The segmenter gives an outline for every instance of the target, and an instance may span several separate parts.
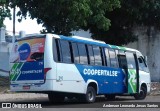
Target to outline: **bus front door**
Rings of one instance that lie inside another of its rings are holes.
[[[126,52],[127,66],[127,76],[128,74],[127,79],[127,83],[128,81],[127,86],[128,92],[129,94],[133,94],[138,92],[138,81],[139,83],[138,78],[139,78],[138,75],[138,68],[136,56],[135,54],[130,52]]]
[[[133,55],[135,54],[128,52],[124,52],[126,53],[120,54],[118,55],[119,67],[122,68],[123,72],[125,76],[124,75],[124,79],[123,83],[124,81],[124,85],[125,89],[124,87],[126,93],[132,94],[138,92],[138,87],[137,89],[138,85],[138,72],[136,59],[136,55]]]

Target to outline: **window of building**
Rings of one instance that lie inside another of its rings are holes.
[[[93,46],[93,49],[95,61],[95,65],[102,65],[102,61],[100,49],[98,46]]]
[[[81,65],[82,64],[88,64],[88,62],[86,50],[85,44],[78,43],[77,46],[78,44],[79,56]]]

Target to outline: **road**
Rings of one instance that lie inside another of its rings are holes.
[[[84,111],[104,111],[109,110],[113,111],[117,110],[124,111],[133,111],[138,110],[143,111],[151,111],[149,110],[156,111],[160,111],[160,108],[134,108],[137,106],[138,103],[141,107],[147,106],[148,107],[156,107],[158,105],[160,107],[160,96],[147,96],[145,100],[135,100],[133,97],[129,96],[119,96],[113,101],[109,101],[107,100],[103,97],[97,97],[96,102],[91,104],[86,104],[78,102],[76,99],[68,100],[66,98],[66,101],[62,103],[59,103],[53,104],[49,102],[47,97],[44,97],[36,99],[25,99],[15,100],[11,100],[3,101],[9,103],[11,102],[15,104],[41,104],[43,108],[46,108],[48,109],[45,111],[52,110],[47,108],[53,108],[54,108],[55,111],[65,110],[70,111],[72,111],[74,107],[75,108],[81,108],[77,110]],[[110,108],[111,105],[118,108]],[[128,107],[126,109],[126,105],[131,105]],[[115,105],[119,105],[118,107]],[[133,107],[133,108],[130,107],[134,106]],[[38,111],[40,111],[39,109]],[[159,103],[156,103],[157,102]],[[148,104],[150,105],[147,105]],[[104,107],[105,106],[107,107]]]

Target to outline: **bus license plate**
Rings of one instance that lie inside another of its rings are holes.
[[[30,88],[30,86],[23,86],[24,91],[25,90],[29,90]]]

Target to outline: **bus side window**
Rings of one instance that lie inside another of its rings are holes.
[[[107,65],[105,58],[104,49],[105,48],[100,47],[100,52],[102,60],[102,65],[105,66]]]
[[[71,54],[69,44],[69,42],[64,40],[60,40],[61,49],[62,57],[62,61],[65,63],[71,63]]]
[[[58,60],[57,48],[56,44],[55,39],[52,39],[52,43],[53,55],[54,61],[57,62]]]
[[[102,63],[102,60],[100,52],[100,47],[98,46],[93,46],[93,49],[95,61],[95,65],[100,65],[101,67]]]
[[[78,49],[79,53],[80,61],[81,64],[88,64],[88,62],[86,50],[85,44],[80,43],[76,44],[78,45]]]
[[[88,50],[88,54],[90,63],[90,65],[94,65],[95,60],[93,51],[93,47],[91,45],[87,45]]]
[[[118,67],[117,59],[116,58],[116,54],[114,50],[115,49],[109,49],[110,61],[111,68],[112,67],[116,67],[114,68]]]
[[[142,56],[139,56],[138,58],[139,70],[146,71],[144,72],[149,72],[149,71],[145,62]]]
[[[136,65],[135,60],[133,53],[129,52],[125,52],[127,60],[128,68],[132,69],[136,69]]]
[[[118,54],[117,57],[118,57],[119,65],[120,68],[127,69],[127,62],[126,57],[127,56]]]
[[[69,45],[71,57],[71,62],[74,63],[74,59],[73,52],[72,44],[73,43],[69,42]]]
[[[106,47],[105,50],[106,63],[107,66],[110,66],[110,62],[108,49]]]
[[[61,55],[60,51],[59,40],[57,39],[53,39],[52,42],[53,56],[55,62],[60,62],[61,60]]]
[[[74,63],[79,63],[79,54],[78,50],[77,43],[72,43],[72,47],[73,55]]]

